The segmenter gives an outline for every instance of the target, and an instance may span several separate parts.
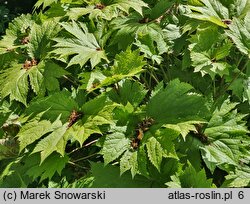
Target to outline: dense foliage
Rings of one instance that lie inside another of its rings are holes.
[[[250,0],[99,0],[37,0],[33,13],[20,15],[10,23],[0,43],[0,148],[0,187],[245,187],[250,186],[250,140],[249,136],[250,114]]]

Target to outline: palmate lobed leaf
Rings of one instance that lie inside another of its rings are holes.
[[[95,37],[91,32],[90,34],[85,24],[79,22],[79,26],[74,20],[72,23],[61,23],[61,24],[65,30],[71,34],[72,34],[72,38],[57,38],[53,39],[58,43],[55,46],[55,50],[52,52],[60,56],[59,57],[59,58],[63,58],[71,56],[73,56],[69,61],[68,65],[66,66],[72,66],[70,65],[78,64],[82,67],[89,59],[92,67],[93,69],[97,64],[101,62],[102,59],[106,61],[108,61],[105,51],[101,47],[98,43]]]
[[[145,52],[148,56],[148,57],[152,54],[158,56],[162,55],[164,53],[168,52],[169,48],[166,42],[165,37],[167,37],[164,32],[158,24],[152,21],[153,22],[144,23],[143,21],[147,18],[144,18],[138,14],[132,14],[125,18],[120,17],[116,19],[111,23],[114,24],[114,30],[117,31],[112,39],[112,45],[118,45],[118,49],[126,49],[133,43],[139,47],[143,53],[146,49],[150,49],[151,53]]]
[[[93,75],[92,74],[93,78],[90,78],[92,85],[88,91],[90,92],[100,88],[105,87],[118,82],[125,78],[130,78],[135,76],[139,74],[143,71],[143,66],[147,63],[143,60],[143,56],[140,56],[140,50],[134,50],[133,52],[129,46],[123,53],[123,51],[116,55],[114,64],[111,68],[110,73],[107,74],[107,76],[104,75],[99,72]]]
[[[214,112],[204,132],[204,133],[208,138],[211,142],[210,145],[202,147],[201,151],[203,159],[209,169],[213,172],[216,166],[228,172],[239,166],[239,159],[244,157],[244,156],[249,150],[249,143],[246,135],[249,131],[246,126],[243,120],[244,115],[237,113],[237,110],[234,110],[237,104],[235,103],[230,103],[229,98],[223,102],[220,108],[217,108]]]
[[[71,8],[67,14],[72,20],[76,20],[80,17],[89,14],[89,18],[92,19],[96,19],[101,18],[107,20],[111,20],[119,16],[121,11],[127,14],[128,14],[130,9],[132,9],[136,11],[140,14],[142,15],[142,8],[144,7],[148,7],[146,3],[140,0],[113,0],[109,1],[102,0],[98,1],[89,2],[89,5],[84,8]],[[100,7],[99,9],[97,5],[101,5]]]
[[[45,98],[40,99],[31,104],[26,110],[25,114],[30,116],[33,119],[22,127],[18,135],[21,147],[21,150],[31,144],[42,138],[35,146],[33,153],[40,152],[41,156],[41,163],[43,163],[48,156],[55,152],[59,152],[63,157],[65,153],[65,148],[68,140],[77,141],[82,145],[85,140],[92,134],[102,134],[99,128],[100,126],[113,124],[112,117],[112,111],[117,106],[108,101],[106,96],[103,95],[87,102],[80,108],[69,92],[65,91],[57,92]],[[72,123],[70,120],[73,111],[81,111],[81,117]]]
[[[57,22],[52,20],[48,20],[41,25],[35,24],[32,26],[29,37],[29,42],[27,46],[28,48],[28,54],[31,59],[35,59],[40,61],[44,59],[49,56],[51,49],[52,51],[52,45],[53,41],[52,40],[58,33],[61,29]]]
[[[192,165],[189,164],[189,165],[185,170],[180,173],[175,174],[177,175],[171,176],[172,181],[171,182],[167,182],[166,185],[171,188],[208,188],[215,187],[212,183],[212,179],[207,179],[207,177],[204,169],[198,172],[194,169]]]

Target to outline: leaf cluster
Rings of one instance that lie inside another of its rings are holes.
[[[187,187],[250,187],[250,182],[250,111],[250,2],[245,0],[230,1],[218,0],[200,0],[196,1],[162,0],[152,1],[144,0],[37,0],[33,14],[22,14],[10,22],[0,43],[0,187],[168,187],[172,188]]]

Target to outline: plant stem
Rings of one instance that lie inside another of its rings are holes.
[[[82,146],[75,149],[68,153],[68,155],[69,155],[79,150],[92,144],[97,142],[99,140],[97,139],[95,140],[94,140]]]
[[[83,167],[71,161],[68,162],[68,163],[79,168],[86,170],[90,169],[89,168],[85,167]]]
[[[248,59],[247,61],[243,67],[241,69],[234,77],[229,84],[225,86],[221,93],[218,95],[216,96],[218,97],[225,93],[227,90],[233,83],[237,78],[238,80],[238,78],[242,72],[246,69],[249,62]]]
[[[73,162],[75,163],[80,161],[85,160],[89,158],[98,154],[99,153],[95,153],[90,155],[89,155],[81,158],[74,161]]]

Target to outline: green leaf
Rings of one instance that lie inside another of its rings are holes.
[[[212,187],[212,179],[207,179],[206,174],[204,169],[198,172],[190,165],[190,166],[185,169],[184,173],[180,176],[181,186],[185,188],[208,188]]]
[[[165,89],[160,90],[152,96],[146,108],[147,115],[151,117],[156,121],[163,124],[176,124],[180,122],[202,120],[206,115],[206,109],[204,105],[205,101],[201,96],[195,93],[191,92],[192,86],[186,83],[182,83],[177,79],[170,82]]]
[[[202,147],[201,151],[203,159],[209,169],[213,172],[216,166],[228,172],[239,165],[238,163],[239,159],[245,155],[244,149],[246,149],[248,143],[247,143],[245,138],[248,131],[243,120],[244,115],[237,113],[237,110],[234,110],[237,104],[235,103],[230,103],[229,98],[223,102],[220,108],[215,109],[211,118],[204,132],[204,133],[208,138],[211,142],[210,145]]]
[[[162,158],[163,150],[160,143],[153,137],[151,137],[151,139],[150,137],[146,143],[147,150],[149,159],[152,163],[157,169],[160,173]]]
[[[57,22],[51,21],[46,21],[41,25],[34,24],[31,30],[29,38],[30,38],[28,45],[28,52],[29,56],[33,59],[42,60],[47,57],[50,52],[51,50],[52,52],[52,39],[57,35],[60,30],[60,27],[59,27]]]
[[[91,166],[91,171],[95,179],[92,187],[104,188],[108,188],[110,187],[114,188],[117,187],[122,188],[120,187],[128,188],[132,188],[149,187],[152,185],[150,180],[146,179],[146,178],[141,176],[137,176],[136,175],[134,179],[132,179],[130,174],[126,173],[124,173],[121,177],[119,167],[108,165],[105,166],[101,163],[92,163]]]
[[[227,25],[223,23],[222,19],[229,19],[229,12],[227,8],[218,0],[201,0],[201,2],[205,5],[189,6],[187,7],[193,12],[186,14],[186,15],[191,18],[193,18],[204,21],[208,21],[213,23],[217,25],[222,27],[227,28]]]
[[[57,64],[52,62],[53,61],[49,61],[45,63],[44,72],[44,84],[47,90],[50,91],[59,91],[60,89],[60,85],[58,79],[63,76],[65,75],[69,75],[69,72],[68,72],[62,68],[62,67]]]
[[[104,160],[104,164],[106,165],[112,161],[113,161],[119,157],[121,155],[129,148],[130,144],[130,140],[126,137],[124,133],[120,132],[116,132],[106,136],[101,153],[103,154]]]
[[[242,119],[246,116],[241,114],[237,113],[237,110],[234,110],[237,104],[235,103],[230,103],[229,99],[228,99],[223,102],[223,103],[220,108],[218,108],[214,111],[212,116],[209,122],[208,123],[207,127],[204,132],[204,134],[208,136],[210,139],[215,140],[225,138],[230,138],[238,136],[242,136],[246,135],[249,131],[245,125],[243,120]]]
[[[250,33],[249,24],[246,22],[241,21],[240,19],[234,18],[232,22],[233,23],[229,25],[229,30],[226,31],[226,34],[232,39],[236,46],[242,53],[246,55],[250,58]],[[249,13],[248,18],[250,15]]]
[[[132,151],[127,150],[122,157],[120,161],[120,173],[121,175],[125,172],[129,170],[131,170],[132,178],[136,177],[135,176],[138,172],[138,156],[137,151],[132,152]]]
[[[228,146],[222,142],[220,141],[214,141],[212,145],[205,147],[201,148],[202,156],[204,161],[210,170],[213,172],[216,166],[221,166],[222,164],[227,165],[232,165],[237,166],[237,160],[239,159],[239,155],[235,155],[233,151],[231,150],[230,146]]]
[[[129,80],[125,80],[120,82],[117,89],[114,89],[108,93],[109,96],[112,101],[123,104],[124,106],[128,103],[132,104],[135,108],[136,107],[141,103],[144,98],[146,94],[146,90],[144,88],[141,84],[137,82],[133,82]]]
[[[213,79],[217,74],[221,76],[229,74],[230,65],[223,59],[229,55],[231,47],[232,47],[232,43],[226,39],[226,36],[219,33],[217,28],[211,26],[205,29],[198,29],[197,33],[191,37],[190,41],[193,42],[189,46],[191,60],[194,67],[194,72],[201,72],[202,75],[209,74]],[[205,41],[203,39],[209,39]]]
[[[23,14],[13,20],[9,25],[8,29],[6,30],[6,34],[0,42],[0,55],[9,52],[8,50],[12,50],[18,48],[18,47],[22,47],[21,40],[29,35],[29,31],[32,27],[34,23],[33,19],[32,21],[32,16],[31,14],[27,14],[25,15]]]
[[[115,60],[114,66],[111,69],[111,73],[104,79],[95,87],[91,87],[93,88],[88,91],[93,91],[93,90],[113,84],[120,81],[125,78],[132,77],[138,74],[143,71],[142,67],[145,65],[145,61],[143,61],[143,56],[140,56],[140,51],[138,50],[133,51],[129,48],[124,52],[122,52],[116,55]]]
[[[97,0],[99,1],[95,1],[91,4],[90,4],[85,8],[71,8],[69,12],[68,13],[68,17],[69,15],[70,19],[76,20],[81,16],[89,14],[89,18],[92,19],[98,19],[99,17],[106,20],[110,20],[114,18],[118,17],[121,11],[127,14],[128,14],[131,8],[136,11],[140,14],[142,15],[142,9],[143,7],[147,7],[147,4],[140,0],[129,0],[131,1],[125,0],[119,0],[105,1],[101,1]],[[104,8],[100,8],[96,5],[101,5]]]
[[[157,2],[154,7],[150,9],[150,14],[149,14],[151,19],[156,19],[160,17],[161,15],[165,14],[165,13],[174,3],[174,1],[170,0],[171,1],[167,0],[161,0],[157,1]]]
[[[196,131],[195,123],[196,124],[200,124],[205,122],[203,121],[188,121],[186,122],[174,124],[168,124],[164,125],[164,127],[178,131],[182,136],[185,142],[186,137],[190,131]]]
[[[39,121],[35,120],[32,120],[23,126],[17,136],[20,143],[20,151],[21,151],[27,146],[43,136],[45,134],[51,131],[52,131],[50,122],[45,120]]]
[[[238,169],[237,168],[235,172],[230,172],[230,174],[225,177],[226,179],[227,180],[223,183],[223,187],[235,188],[239,188],[248,187],[250,186],[250,168],[248,167],[244,168]]]
[[[37,165],[37,159],[33,159],[36,157],[31,157],[27,156],[25,157],[19,157],[13,161],[9,162],[8,164],[1,173],[0,178],[0,187],[9,188],[15,188],[17,187],[24,188],[28,187],[28,184],[32,183],[32,178],[30,177],[26,174],[27,172],[32,166]]]
[[[54,152],[56,151],[57,152],[63,156],[65,155],[65,149],[68,138],[65,135],[65,133],[67,129],[67,124],[63,125],[59,123],[62,123],[59,121],[57,122],[61,125],[57,128],[50,134],[40,141],[38,143],[34,149],[32,153],[40,152],[41,154],[41,163],[43,163],[46,158]]]
[[[149,132],[150,132],[149,136],[154,137],[160,144],[162,149],[162,153],[163,157],[173,158],[178,159],[175,146],[174,141],[179,136],[180,132],[175,130],[176,129],[168,128],[165,125],[160,128],[156,126],[153,130],[153,127],[151,128]],[[145,137],[147,136],[149,135],[145,135]]]
[[[4,70],[2,74],[1,72],[0,83],[1,97],[4,98],[7,96],[10,96],[10,100],[15,100],[20,102],[24,104],[25,105],[27,105],[26,100],[28,92],[29,87],[28,86],[28,75],[25,69],[22,69],[22,65],[20,64],[16,64],[12,66],[14,67]]]
[[[73,64],[78,64],[82,67],[89,59],[92,67],[93,69],[97,64],[101,62],[102,59],[108,61],[105,52],[98,43],[95,37],[91,32],[90,34],[85,24],[81,23],[77,24],[77,23],[73,21],[70,25],[70,23],[60,23],[63,27],[68,33],[72,34],[72,38],[57,38],[53,39],[58,43],[55,45],[56,49],[52,52],[59,55],[59,58],[63,58],[68,57],[73,55],[73,56],[69,61],[68,66],[75,65]]]
[[[204,169],[198,172],[189,164],[189,166],[182,172],[181,173],[171,177],[172,178],[172,182],[165,183],[170,187],[173,188],[173,187],[190,188],[210,188],[215,186],[212,183],[212,179],[207,179],[207,177]]]
[[[76,140],[82,145],[85,140],[92,134],[96,133],[97,134],[102,134],[102,133],[99,127],[103,125],[109,125],[114,124],[114,123],[113,119],[112,121],[113,109],[117,106],[107,101],[107,97],[104,95],[99,96],[101,97],[97,97],[87,102],[83,105],[81,109],[82,113],[82,118],[77,121],[73,126],[68,129],[66,133],[67,137],[72,137]]]
[[[112,40],[112,45],[113,45],[117,44],[119,49],[123,49],[124,50],[134,42],[137,40],[135,44],[136,44],[141,50],[146,51],[148,48],[152,54],[157,56],[167,52],[168,51],[168,47],[166,42],[164,38],[165,38],[164,33],[160,26],[156,23],[151,22],[147,23],[142,23],[148,18],[142,18],[142,16],[138,14],[131,14],[131,15],[125,18],[118,18],[113,21],[114,27],[113,29],[117,31],[117,32]],[[150,53],[146,52],[146,55],[150,56]],[[153,42],[153,46],[152,48],[152,44]]]
[[[44,114],[43,113],[43,118],[51,121],[55,121],[58,117],[60,114],[61,116],[60,120],[64,123],[67,121],[70,115],[73,110],[77,110],[77,105],[75,101],[71,98],[71,94],[67,91],[60,91],[62,92],[57,92],[47,97],[42,98],[37,100],[30,104],[30,105],[25,111],[26,115],[31,115],[29,114],[35,115],[39,113],[46,111]],[[50,110],[48,111],[45,110]]]
[[[32,166],[27,172],[27,176],[28,175],[34,179],[38,179],[36,178],[40,177],[40,182],[48,178],[50,181],[53,177],[57,172],[60,176],[62,171],[65,167],[65,166],[69,160],[68,156],[66,155],[63,157],[58,154],[51,154],[40,166],[38,162],[37,165]],[[29,157],[36,157],[34,158],[36,159],[34,160],[39,161],[39,157],[38,159],[37,154],[34,154]],[[31,159],[33,158],[29,158]]]
[[[42,5],[43,5],[42,8],[43,10],[47,7],[54,3],[55,3],[59,0],[38,0],[34,6],[35,9],[37,9]]]
[[[38,95],[41,90],[43,86],[42,87],[43,78],[43,74],[40,72],[42,72],[41,68],[43,68],[43,64],[40,68],[40,63],[38,66],[34,66],[30,69],[27,72],[32,90]]]
[[[98,134],[102,134],[102,133],[99,128],[95,123],[90,120],[89,121],[83,122],[81,121],[77,122],[66,131],[65,136],[67,138],[71,138],[71,137],[76,140],[82,145],[90,135],[95,133]]]

